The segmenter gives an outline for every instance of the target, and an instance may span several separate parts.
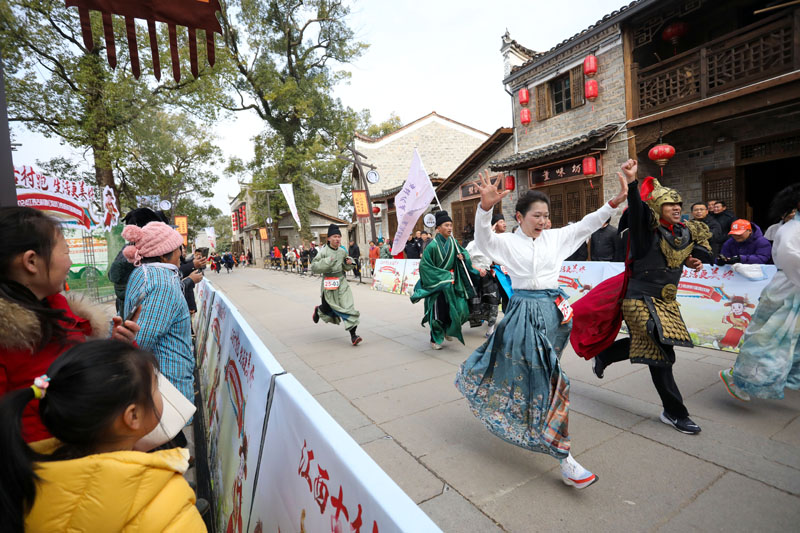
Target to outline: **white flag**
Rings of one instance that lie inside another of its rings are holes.
[[[281,191],[282,191],[290,209],[292,215],[297,224],[298,228],[300,228],[301,224],[295,203],[295,199],[293,191],[293,185],[290,183],[286,184],[279,184]]]
[[[208,239],[209,245],[209,247],[215,250],[216,250],[216,237],[215,228],[213,227],[206,227],[205,230]]]
[[[394,239],[391,254],[396,255],[403,251],[406,241],[418,219],[428,207],[435,196],[435,191],[416,149],[414,149],[411,165],[408,177],[400,192],[395,197],[395,203],[398,225]]]

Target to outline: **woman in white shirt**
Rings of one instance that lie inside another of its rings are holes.
[[[475,240],[478,247],[494,262],[505,266],[512,281],[513,293],[508,310],[490,338],[460,366],[456,379],[456,385],[468,401],[473,412],[492,433],[513,444],[537,452],[546,453],[560,460],[563,482],[577,488],[585,488],[597,480],[597,476],[584,468],[571,456],[568,433],[569,381],[560,365],[559,358],[568,340],[571,327],[571,314],[566,295],[559,289],[558,278],[562,262],[609,219],[627,196],[627,180],[619,173],[620,191],[615,198],[577,223],[563,228],[545,230],[549,217],[549,199],[543,192],[531,190],[521,195],[516,205],[516,217],[519,227],[512,233],[498,234],[491,232],[491,210],[509,191],[500,192],[490,181],[488,172],[479,175],[480,205],[475,214]]]

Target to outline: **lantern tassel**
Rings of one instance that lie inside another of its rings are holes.
[[[663,176],[663,165],[660,169],[660,174],[662,178]]]

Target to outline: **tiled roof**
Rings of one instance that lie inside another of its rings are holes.
[[[526,67],[543,57],[550,54],[567,45],[572,43],[602,25],[614,22],[614,20],[627,12],[632,8],[640,4],[652,0],[633,0],[630,4],[623,6],[619,9],[612,12],[606,15],[592,25],[578,33],[554,46],[549,51],[538,53],[534,52],[535,55],[530,59],[521,65],[516,66],[511,69],[511,75]]]
[[[484,159],[510,139],[513,134],[513,128],[506,128],[500,127],[490,137],[459,165],[448,178],[443,181],[437,188],[437,193],[442,196],[446,194],[479,168]]]
[[[525,168],[553,159],[574,153],[579,153],[588,149],[598,142],[603,142],[614,134],[620,127],[621,123],[612,123],[582,135],[546,146],[522,152],[500,160],[491,161],[489,165],[492,170],[507,170]]]
[[[419,118],[381,137],[375,138],[356,132],[355,136],[360,140],[367,143],[374,143],[387,137],[393,136],[397,133],[406,129],[420,121],[433,117],[439,117],[439,118],[457,125],[474,131],[488,137],[487,133],[477,129],[439,114],[434,111],[426,115]]]

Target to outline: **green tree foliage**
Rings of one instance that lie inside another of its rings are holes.
[[[186,208],[191,205],[193,209],[207,209],[199,204],[200,198],[211,198],[213,194],[211,188],[219,179],[213,167],[222,162],[222,154],[213,137],[206,128],[196,125],[187,114],[172,114],[158,111],[142,116],[126,128],[117,132],[115,143],[118,147],[115,169],[118,177],[122,207],[129,209],[137,206],[136,195],[157,195],[173,204],[169,215],[188,215]],[[196,226],[196,221],[190,218],[190,227],[196,229],[209,225]]]
[[[401,128],[403,125],[402,121],[396,113],[392,112],[388,119],[378,124],[370,124],[363,133],[366,135],[375,138],[380,138]]]
[[[345,20],[350,9],[338,0],[223,0],[221,18],[225,44],[237,74],[232,84],[241,104],[233,110],[252,110],[265,122],[266,130],[255,139],[255,158],[245,166],[256,189],[276,188],[278,183],[293,183],[304,238],[309,238],[309,209],[317,207],[318,201],[306,178],[329,182],[340,182],[345,163],[335,158],[351,137],[358,119],[357,114],[343,106],[340,100],[332,96],[333,88],[348,77],[347,73],[336,70],[336,64],[353,61],[367,46],[357,41]],[[284,201],[276,195],[271,200],[271,216],[276,219],[279,210],[286,207]]]
[[[0,44],[6,69],[6,92],[10,121],[23,123],[29,128],[50,137],[57,137],[67,144],[91,152],[96,184],[117,189],[113,169],[116,148],[114,138],[117,131],[156,109],[166,105],[182,105],[196,115],[211,120],[227,97],[221,87],[222,77],[208,75],[225,68],[223,59],[215,69],[207,68],[203,46],[199,47],[202,70],[198,81],[186,75],[179,84],[167,79],[157,84],[152,76],[152,63],[145,29],[138,25],[139,52],[143,75],[136,81],[130,72],[129,55],[123,20],[114,16],[115,35],[118,64],[114,71],[107,63],[100,14],[92,11],[91,19],[95,46],[90,50],[84,45],[77,8],[65,8],[65,0],[8,0],[0,4]],[[188,40],[186,28],[179,28],[182,70],[188,72]],[[166,35],[159,36],[161,64],[170,65]],[[198,39],[204,42],[204,31],[198,31]]]
[[[219,252],[226,252],[231,250],[232,246],[232,234],[231,217],[228,215],[221,215],[216,217],[211,225],[215,228],[216,236],[216,250]]]

